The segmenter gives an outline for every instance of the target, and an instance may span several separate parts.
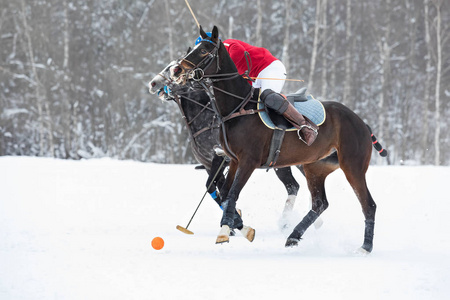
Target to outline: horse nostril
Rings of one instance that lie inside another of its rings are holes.
[[[151,82],[151,86],[154,87],[156,84],[156,82]]]

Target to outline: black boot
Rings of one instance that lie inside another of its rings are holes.
[[[233,225],[230,229],[231,229],[230,236],[235,236],[235,232],[234,229],[242,230],[243,226],[244,226],[241,214],[241,210],[236,208],[234,216],[234,220]],[[223,211],[224,207],[224,202],[221,197],[219,191],[215,191],[215,192],[210,194],[211,196],[214,200],[219,206]]]
[[[298,112],[292,104],[284,97],[280,94],[273,91],[274,90],[267,89],[262,92],[260,97],[264,102],[266,106],[274,110],[279,114],[283,115],[294,127],[298,129],[298,134],[299,138],[309,146],[314,142],[318,134],[318,127],[313,123],[308,120],[310,122],[307,122],[304,116]]]

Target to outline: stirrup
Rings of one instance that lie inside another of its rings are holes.
[[[313,131],[316,135],[317,137],[318,133],[318,130],[312,127],[311,125],[305,124],[306,125],[301,125],[299,129],[297,130],[297,134],[300,140],[304,142],[305,144],[309,144],[301,137],[300,132],[303,128],[307,128]]]

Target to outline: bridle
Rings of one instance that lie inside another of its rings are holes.
[[[220,43],[217,43],[207,39],[203,39],[198,43],[204,42],[208,42],[214,45],[214,48],[210,51],[206,53],[204,57],[200,62],[196,64],[185,58],[190,54],[188,53],[182,58],[178,60],[177,66],[183,70],[183,74],[184,76],[183,80],[183,84],[187,84],[187,80],[201,81],[205,76],[209,77],[204,74],[204,70],[208,69],[211,65],[215,58],[217,60],[216,65],[217,66],[216,73],[220,70],[219,61],[218,51],[220,47]],[[189,64],[192,68],[185,68],[183,63]]]
[[[217,117],[222,131],[222,135],[224,139],[226,149],[234,159],[238,158],[229,146],[224,123],[236,117],[254,114],[265,110],[249,109],[243,108],[250,102],[258,102],[252,99],[254,92],[253,85],[248,94],[244,97],[234,94],[217,87],[213,83],[215,82],[233,79],[237,77],[243,77],[244,79],[251,80],[248,75],[249,71],[242,75],[237,72],[217,74],[220,70],[219,58],[219,50],[221,42],[215,42],[207,39],[203,39],[198,43],[207,42],[213,44],[214,48],[205,54],[205,57],[196,64],[186,58],[190,53],[186,54],[185,57],[181,58],[177,66],[183,70],[185,84],[188,79],[198,83],[208,95],[211,100],[211,106]],[[219,91],[230,96],[241,100],[240,104],[236,106],[232,112],[225,116],[222,115],[219,109],[214,93],[210,91],[213,89]],[[205,72],[211,65],[216,60],[216,72],[213,74],[206,75]],[[183,66],[183,62],[193,67],[188,69]],[[250,64],[248,56],[246,56],[248,68],[250,69]],[[191,52],[195,50],[194,48]]]
[[[174,83],[170,76],[167,76],[166,72],[167,68],[157,75],[162,77],[166,81],[164,87],[164,91],[167,95],[166,100],[170,101],[174,101],[178,106],[192,142],[197,150],[196,153],[200,156],[202,160],[207,161],[211,159],[207,157],[198,149],[202,149],[201,148],[197,140],[197,137],[202,134],[209,131],[213,131],[215,128],[219,129],[220,126],[217,121],[216,117],[206,126],[198,130],[194,131],[193,122],[197,119],[204,113],[207,111],[213,112],[215,117],[214,111],[211,106],[211,101],[208,101],[208,103],[204,104],[195,99],[192,98],[188,95],[196,88],[191,86],[187,88],[188,90],[184,92],[184,88],[177,88],[178,85]],[[189,101],[201,107],[200,111],[194,116],[190,118],[187,117],[186,112],[183,108],[182,99],[185,101]]]

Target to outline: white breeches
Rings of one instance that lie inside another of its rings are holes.
[[[274,78],[272,79],[256,79],[253,85],[256,88],[261,88],[261,92],[266,89],[270,89],[278,93],[280,93],[284,85],[286,77],[286,70],[284,64],[279,60],[275,60],[268,66],[258,74],[258,78]]]

